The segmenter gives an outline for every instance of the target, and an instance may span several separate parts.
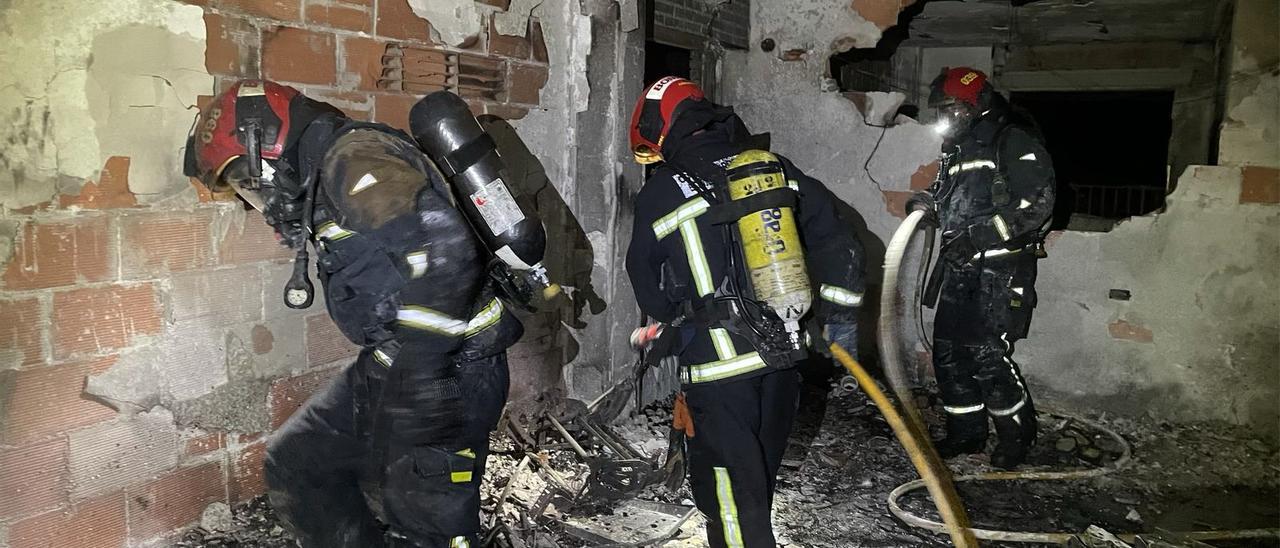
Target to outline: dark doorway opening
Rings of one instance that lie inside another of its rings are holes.
[[[1109,230],[1117,220],[1162,210],[1168,190],[1168,151],[1172,128],[1173,91],[1120,91],[1116,92],[1014,92],[1011,97],[1012,104],[1030,113],[1044,135],[1047,149],[1052,157],[1057,181],[1057,206],[1055,210],[1055,227],[1088,230]]]
[[[691,50],[664,44],[650,40],[645,43],[645,67],[644,78],[646,87],[664,76],[676,76],[688,79],[691,75]]]

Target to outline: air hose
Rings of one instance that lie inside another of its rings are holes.
[[[1104,467],[1080,470],[988,472],[951,478],[950,472],[934,450],[920,412],[916,407],[900,357],[902,347],[897,309],[899,268],[906,250],[925,212],[918,209],[910,213],[892,237],[886,252],[879,324],[879,348],[888,382],[905,411],[905,418],[899,414],[864,369],[839,346],[832,344],[832,355],[845,366],[884,415],[922,477],[903,484],[892,490],[887,499],[890,511],[907,525],[939,533],[947,533],[956,547],[966,548],[977,545],[977,539],[1011,542],[1064,544],[1078,535],[1072,533],[1022,532],[971,528],[953,482],[1029,480],[1070,480],[1096,477],[1112,473],[1125,467],[1131,461],[1131,448],[1122,436],[1096,422],[1077,417],[1069,418],[1108,434],[1122,447],[1122,456]],[[902,508],[898,502],[902,495],[926,486],[943,520],[942,523],[917,516]],[[1246,530],[1195,531],[1178,534],[1197,541],[1280,537],[1280,529],[1250,529]],[[1132,541],[1137,534],[1118,534],[1122,540]],[[925,248],[926,254],[931,250],[932,236],[929,232]]]

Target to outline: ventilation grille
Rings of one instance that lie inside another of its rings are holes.
[[[382,69],[378,84],[379,90],[400,91],[416,94],[423,94],[441,90],[449,90],[463,97],[496,100],[505,90],[505,66],[502,60],[483,56],[435,49],[389,44],[382,58]]]

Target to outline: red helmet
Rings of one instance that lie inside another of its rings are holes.
[[[186,166],[187,175],[200,178],[207,187],[214,189],[224,169],[235,159],[246,155],[259,161],[249,164],[260,164],[261,159],[278,160],[283,155],[290,128],[290,104],[300,93],[291,87],[264,80],[241,80],[213,99],[200,114],[188,142]],[[249,169],[261,169],[256,165],[250,165]]]
[[[682,78],[669,76],[660,79],[648,87],[639,99],[633,112],[630,127],[630,146],[636,161],[641,164],[651,164],[662,160],[661,149],[666,138],[686,101],[702,101],[706,99],[703,91],[697,84]]]
[[[930,106],[938,107],[949,99],[965,103],[978,109],[982,93],[991,89],[987,75],[981,71],[967,67],[948,68],[935,79],[931,85]]]

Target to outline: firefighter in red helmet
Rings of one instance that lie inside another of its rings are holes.
[[[686,433],[689,477],[696,504],[707,519],[707,537],[712,547],[766,547],[776,545],[770,518],[775,482],[797,407],[800,385],[795,363],[805,355],[792,347],[779,312],[761,304],[762,298],[749,288],[753,278],[741,259],[743,248],[729,228],[735,219],[793,208],[805,259],[812,309],[803,319],[813,327],[810,340],[826,337],[852,351],[857,347],[855,322],[864,284],[862,247],[835,210],[836,199],[820,182],[804,174],[786,158],[757,150],[768,147],[748,131],[733,109],[713,104],[695,83],[669,76],[645,88],[633,113],[630,130],[631,149],[637,162],[656,166],[636,197],[634,225],[625,265],[642,312],[666,326],[654,348],[679,358],[682,388],[677,403],[678,428]],[[777,159],[745,167],[783,175],[786,183],[749,201],[730,200],[733,177],[744,174],[739,156]]]
[[[990,421],[994,424],[998,442],[990,457],[993,466],[1012,469],[1023,462],[1036,435],[1037,419],[1030,392],[1013,355],[1015,342],[1026,336],[1037,298],[1034,286],[1037,260],[1045,255],[1043,244],[1054,204],[1054,174],[1050,158],[1032,121],[1014,111],[981,71],[966,67],[945,69],[932,84],[930,106],[938,109],[937,129],[944,139],[939,177],[933,187],[911,198],[906,211],[922,208],[938,221],[942,235],[941,259],[930,283],[938,300],[934,329],[933,365],[945,410],[947,436],[936,444],[943,457],[985,451]]]
[[[298,251],[294,275],[284,293],[287,306],[303,309],[311,303],[311,284],[307,281],[308,245],[314,246],[328,314],[346,337],[362,349],[355,361],[284,423],[269,439],[265,467],[270,502],[304,547],[401,546],[440,548],[478,545],[479,489],[490,434],[506,401],[508,373],[505,351],[523,333],[519,321],[505,310],[486,268],[487,253],[460,211],[452,204],[444,175],[411,137],[387,126],[353,121],[331,106],[305,97],[293,88],[266,81],[248,80],[234,84],[201,112],[187,144],[186,172],[214,191],[232,190],[259,211],[287,245]]]

